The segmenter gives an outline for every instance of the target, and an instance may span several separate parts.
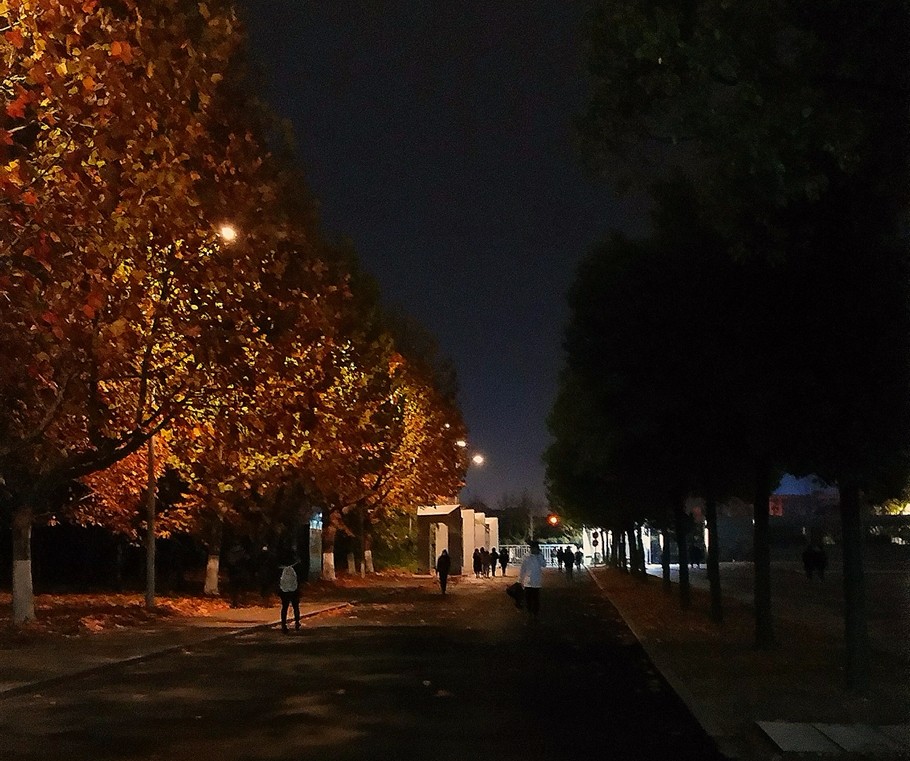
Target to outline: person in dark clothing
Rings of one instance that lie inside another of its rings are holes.
[[[501,569],[501,575],[504,576],[506,575],[506,568],[508,564],[510,558],[508,550],[505,548],[501,548],[499,552],[499,561]]]
[[[556,552],[555,555],[557,563],[557,568],[561,573],[563,569],[564,551],[562,547],[559,547]]]
[[[442,594],[446,595],[447,579],[451,566],[451,559],[448,553],[447,549],[443,549],[436,563],[435,569],[437,574]]]
[[[295,618],[295,628],[300,630],[299,589],[299,583],[295,568],[296,560],[290,559],[288,564],[281,566],[281,574],[279,580],[279,595],[281,599],[281,622],[283,632],[288,633],[287,618],[288,608],[292,605]]]
[[[482,568],[481,556],[479,548],[475,548],[472,558],[473,564],[473,570],[476,578],[479,578]]]
[[[825,571],[827,564],[827,559],[825,551],[819,543],[813,541],[804,551],[802,556],[804,568],[807,578],[811,579],[815,571],[818,571],[819,578],[823,580]]]
[[[490,567],[491,575],[495,578],[495,572],[499,557],[499,553],[497,551],[495,547],[490,550]]]
[[[565,572],[568,580],[572,580],[573,576],[574,553],[570,548],[566,548],[563,554],[563,563],[565,568]]]
[[[584,561],[584,552],[580,549],[575,552],[575,568],[580,571]]]

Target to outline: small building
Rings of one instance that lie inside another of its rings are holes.
[[[488,550],[499,545],[499,518],[488,517],[482,512],[455,503],[443,505],[422,506],[417,508],[417,573],[430,573],[435,566],[435,560],[443,549],[447,549],[451,558],[451,574],[457,575],[471,569],[474,548],[484,547]]]

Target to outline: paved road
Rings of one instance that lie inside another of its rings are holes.
[[[654,669],[615,611],[586,576],[571,584],[550,570],[540,623],[529,626],[503,593],[505,580],[464,580],[442,598],[426,580],[420,588],[400,589],[380,603],[365,604],[310,620],[300,632],[259,631],[74,680],[38,694],[17,695],[0,703],[0,757],[5,761],[164,759],[170,761],[307,759],[407,761],[627,758],[721,759],[710,740]]]

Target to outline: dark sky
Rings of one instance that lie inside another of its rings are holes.
[[[486,465],[471,468],[462,500],[480,497],[493,506],[504,492],[545,495],[541,455],[548,442],[545,419],[554,397],[561,360],[560,340],[567,313],[565,298],[578,259],[611,227],[635,232],[643,223],[634,203],[617,200],[606,185],[586,177],[573,147],[571,121],[584,101],[584,3],[564,0],[497,2],[245,0],[252,50],[268,84],[267,99],[294,127],[299,153],[329,233],[351,237],[365,267],[378,281],[386,301],[399,304],[437,337],[441,349],[458,367],[461,403],[472,447],[486,455]]]

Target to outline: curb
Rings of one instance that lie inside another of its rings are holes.
[[[281,623],[280,617],[274,621],[256,624],[213,634],[190,643],[172,645],[148,652],[54,676],[7,688],[0,688],[0,700],[62,683],[70,679],[94,675],[111,669],[168,655],[190,647],[194,647],[256,631],[271,628]],[[300,619],[313,617],[328,612],[354,606],[354,602],[344,602],[329,605],[301,614]]]
[[[674,671],[668,659],[654,648],[645,643],[642,635],[633,624],[623,615],[621,610],[614,605],[614,607],[652,663],[672,689],[679,697],[702,728],[712,739],[718,747],[719,751],[733,760],[741,757],[740,750],[730,747],[731,736],[723,731],[705,706],[696,699],[686,684]],[[585,570],[598,588],[609,599],[609,595],[590,567],[585,566]]]

